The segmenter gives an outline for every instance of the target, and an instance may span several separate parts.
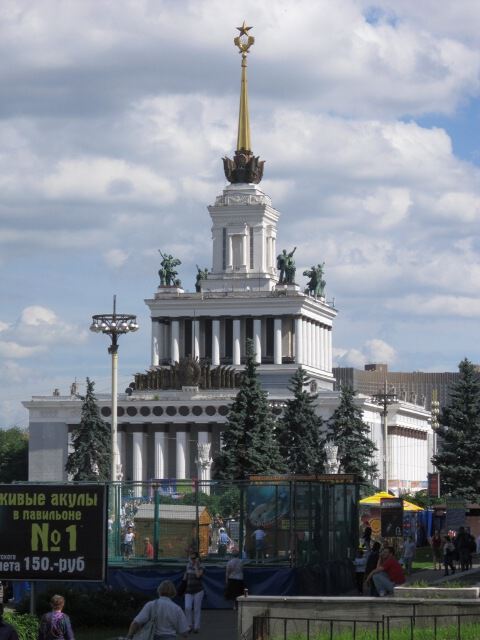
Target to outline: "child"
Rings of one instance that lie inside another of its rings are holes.
[[[364,554],[363,548],[358,548],[356,556],[353,562],[355,569],[355,580],[358,591],[360,595],[363,595],[363,586],[365,570],[367,558]]]

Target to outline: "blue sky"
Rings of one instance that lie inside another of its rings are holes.
[[[180,275],[186,289],[193,289],[195,265],[211,266],[210,220],[206,208],[225,187],[221,157],[234,151],[241,63],[232,41],[243,19],[254,26],[255,43],[248,63],[253,151],[267,161],[262,187],[280,212],[278,247],[297,247],[298,273],[314,262],[326,262],[327,298],[334,299],[339,312],[334,330],[335,364],[357,366],[373,361],[387,362],[393,370],[454,370],[463,356],[479,363],[480,201],[479,93],[480,89],[480,4],[466,0],[449,3],[435,0],[366,2],[359,0],[281,0],[277,2],[201,0],[44,1],[3,1],[0,7],[0,265],[2,270],[0,320],[0,426],[27,423],[21,400],[59,390],[66,393],[72,381],[93,377],[100,393],[109,391],[109,364],[106,338],[88,332],[91,314],[109,311],[116,292],[120,311],[138,314],[141,331],[123,339],[120,349],[121,384],[126,386],[134,373],[148,368],[150,329],[144,299],[152,296],[158,284],[159,248],[181,258]]]

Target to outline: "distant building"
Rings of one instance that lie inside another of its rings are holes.
[[[386,381],[389,388],[393,387],[398,399],[422,406],[429,410],[431,407],[432,395],[436,392],[440,408],[448,404],[450,386],[458,380],[459,372],[398,372],[388,371],[388,364],[366,364],[364,370],[348,367],[333,367],[333,373],[335,380],[335,389],[339,390],[342,385],[349,385],[361,394],[372,396],[382,390]]]

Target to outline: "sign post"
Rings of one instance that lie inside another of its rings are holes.
[[[107,550],[106,526],[107,520],[107,494],[105,485],[93,484],[71,484],[65,485],[41,484],[0,485],[0,578],[7,580],[43,581],[48,580],[89,581],[104,581],[106,576]]]
[[[382,537],[387,538],[396,537],[401,538],[403,535],[403,500],[400,498],[382,498],[380,501],[381,527],[381,533]]]

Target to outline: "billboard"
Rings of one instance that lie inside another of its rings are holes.
[[[403,533],[403,500],[400,498],[382,498],[380,501],[381,529],[381,533],[382,537],[402,537]]]
[[[106,573],[106,548],[107,497],[105,485],[87,484],[55,485],[26,484],[22,485],[0,485],[0,580],[31,580],[104,581]]]

